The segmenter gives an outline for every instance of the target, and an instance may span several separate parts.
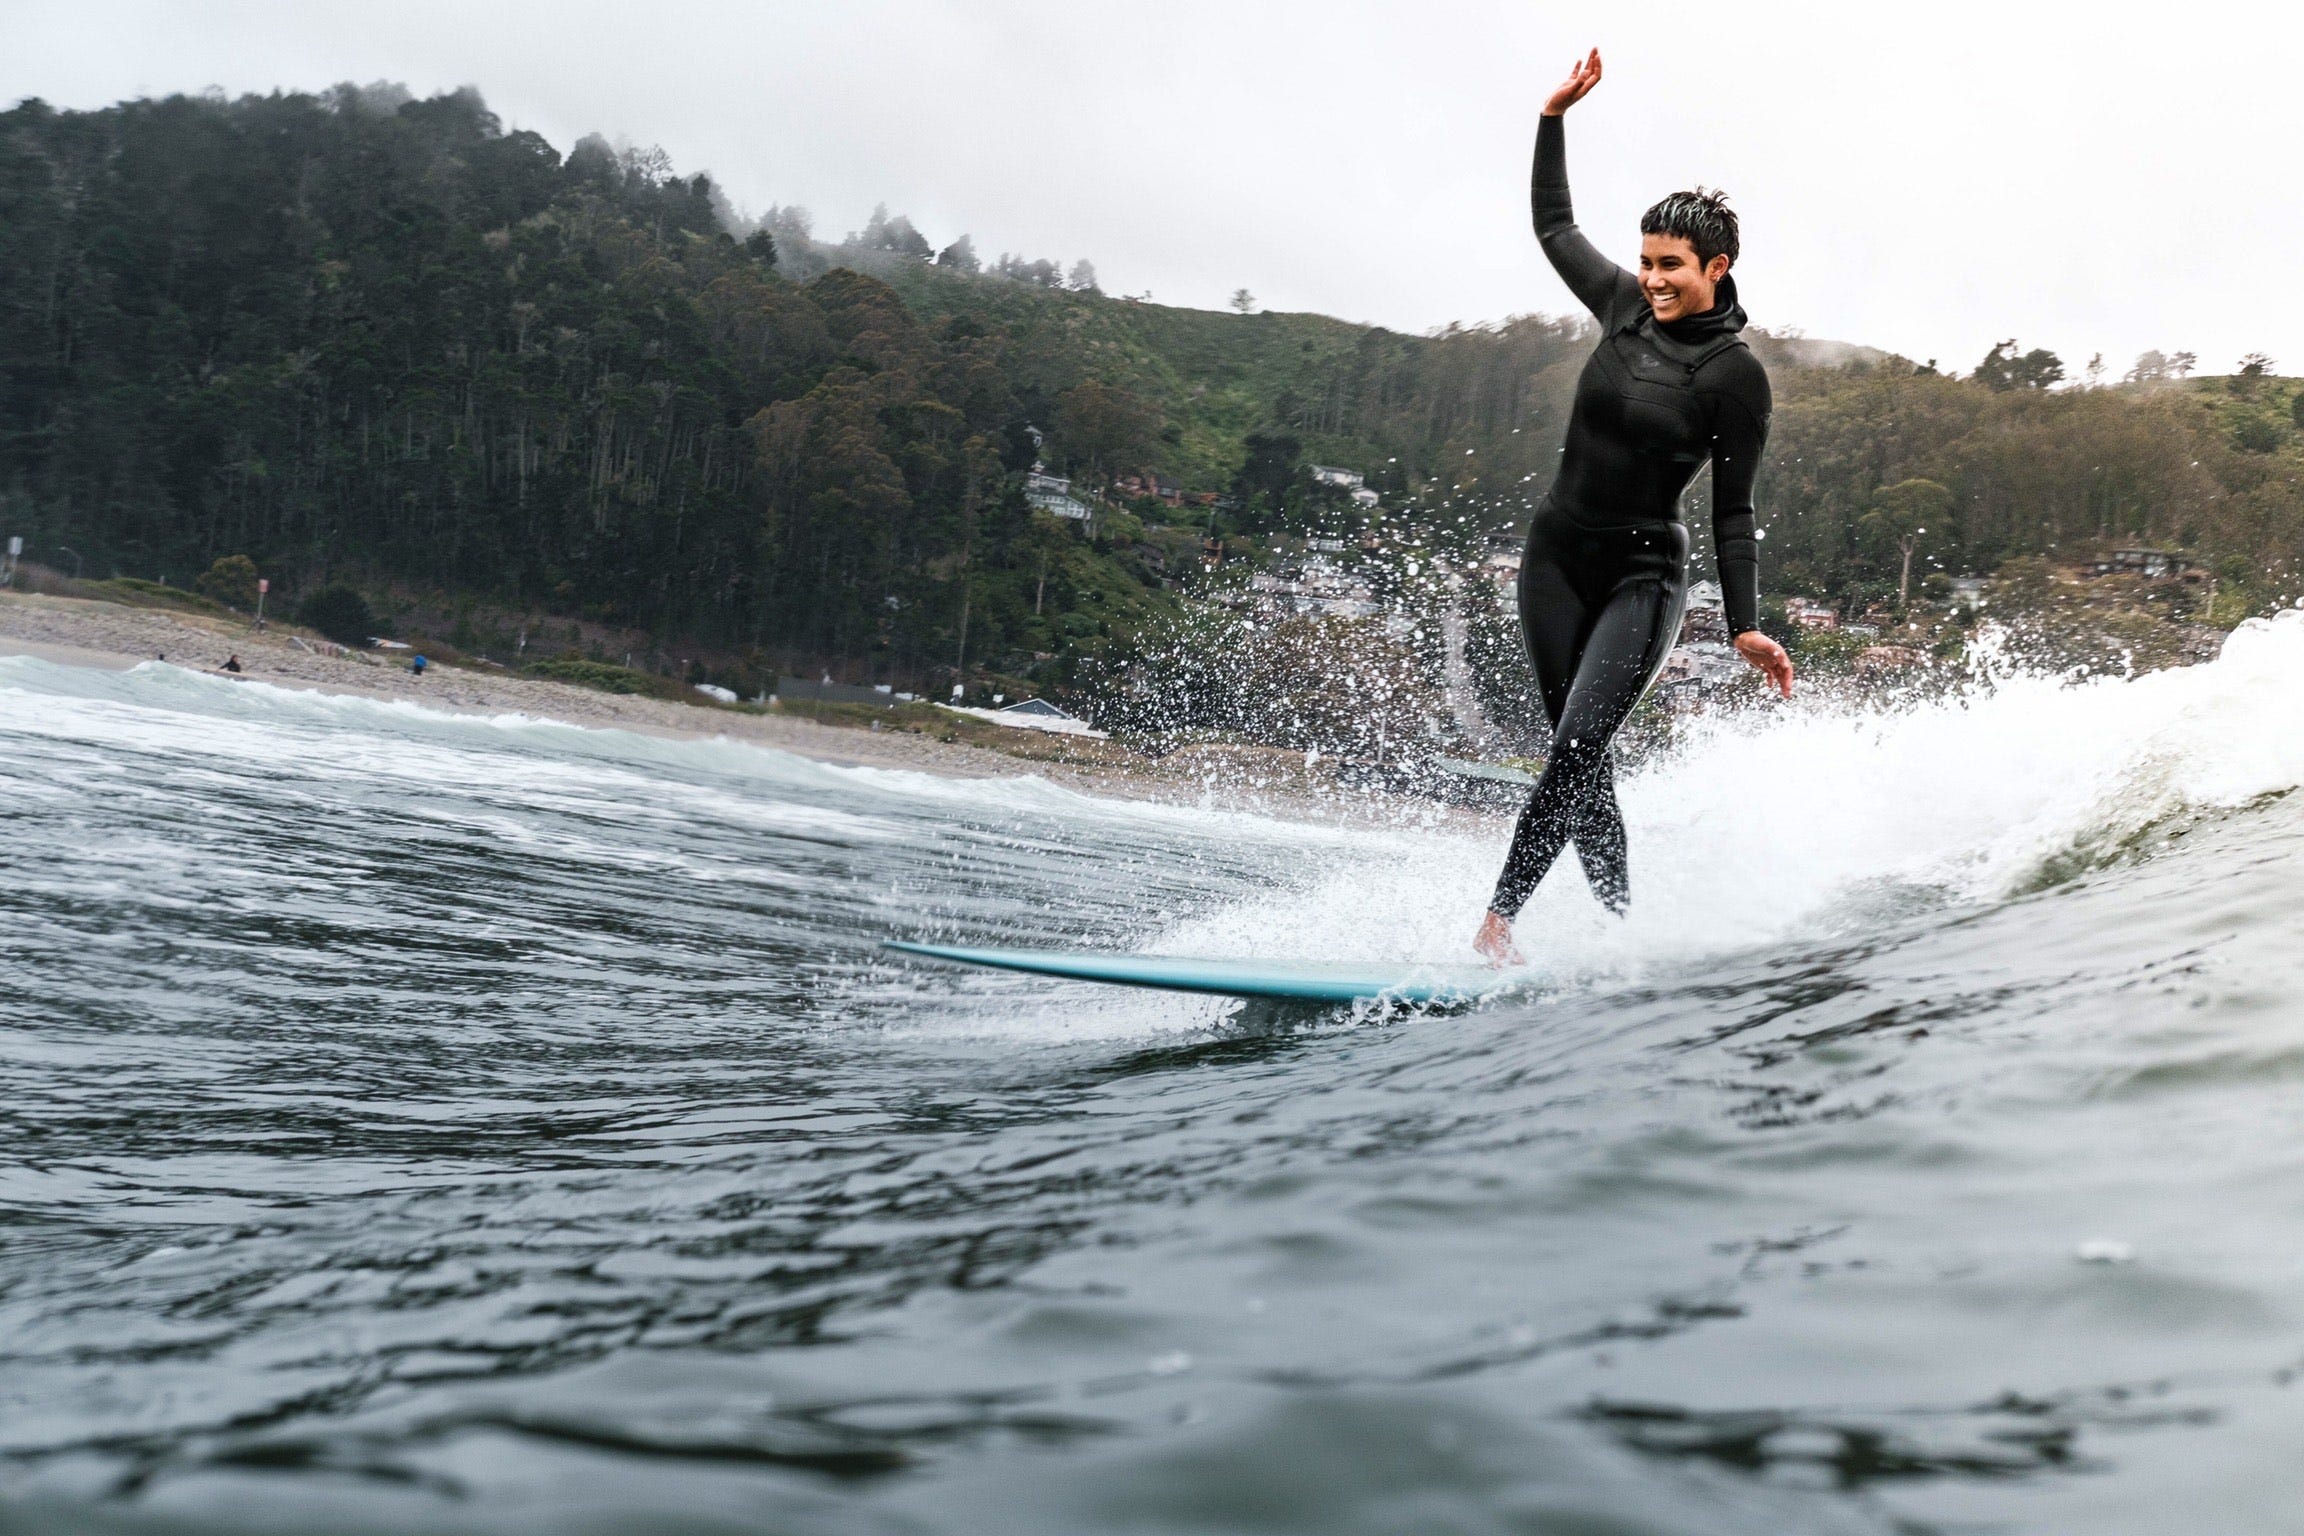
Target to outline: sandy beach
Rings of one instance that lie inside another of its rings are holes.
[[[1354,821],[1449,818],[1470,813],[1345,787],[1294,752],[1242,746],[1188,746],[1155,758],[1117,743],[1061,738],[956,720],[954,731],[979,740],[946,740],[914,730],[826,724],[791,712],[616,694],[498,669],[434,664],[420,677],[409,670],[406,652],[350,652],[292,628],[252,629],[242,620],[41,594],[0,593],[0,655],[27,655],[62,664],[123,668],[154,660],[209,673],[237,654],[244,678],[283,687],[416,702],[445,711],[492,716],[515,714],[588,727],[748,742],[834,764],[908,769],[964,778],[1035,776],[1084,792]]]

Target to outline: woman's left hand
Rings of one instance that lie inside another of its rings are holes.
[[[1787,699],[1792,695],[1794,670],[1788,654],[1780,644],[1758,630],[1746,630],[1734,638],[1734,647],[1749,664],[1762,672],[1773,686]]]

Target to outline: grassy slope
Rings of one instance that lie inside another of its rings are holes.
[[[1053,396],[1089,377],[1128,389],[1157,404],[1181,435],[1163,467],[1194,491],[1222,489],[1243,457],[1242,439],[1253,430],[1273,428],[1275,403],[1289,396],[1314,399],[1325,391],[1336,374],[1374,346],[1393,363],[1414,362],[1433,342],[1315,314],[1263,313],[1245,317],[952,274],[932,267],[843,249],[825,252],[888,281],[923,318],[965,317],[1011,334],[1023,375]],[[1301,433],[1311,459],[1333,457],[1356,464],[1386,445],[1370,439]]]

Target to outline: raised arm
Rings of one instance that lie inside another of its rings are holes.
[[[1551,264],[1580,302],[1605,325],[1613,324],[1626,303],[1643,303],[1637,279],[1602,255],[1575,224],[1565,159],[1564,113],[1601,79],[1601,59],[1595,48],[1548,100],[1537,133],[1531,188],[1532,211],[1536,235]]]

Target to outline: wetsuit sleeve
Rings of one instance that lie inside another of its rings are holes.
[[[1772,400],[1765,372],[1747,352],[1738,377],[1714,394],[1712,402],[1713,530],[1725,619],[1731,637],[1758,628],[1758,567],[1754,487],[1767,436]]]
[[[1536,235],[1551,265],[1582,304],[1605,326],[1614,326],[1625,303],[1643,303],[1636,278],[1604,257],[1575,224],[1566,167],[1563,116],[1540,117],[1532,177],[1532,211]]]

